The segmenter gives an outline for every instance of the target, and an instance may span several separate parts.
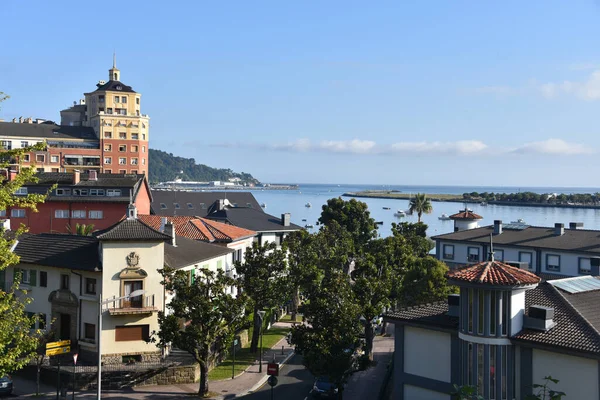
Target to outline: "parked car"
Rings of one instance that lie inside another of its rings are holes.
[[[312,397],[317,398],[336,398],[338,394],[338,390],[337,386],[333,383],[329,381],[328,377],[318,377],[315,381],[312,389],[310,393],[311,393]]]
[[[7,395],[11,395],[13,390],[13,382],[10,376],[6,375],[0,378],[0,395],[6,396]]]

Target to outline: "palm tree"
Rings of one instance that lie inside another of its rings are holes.
[[[418,216],[418,222],[421,222],[421,217],[423,213],[428,214],[432,213],[433,209],[431,203],[431,201],[427,198],[425,194],[417,193],[415,197],[410,200],[409,206],[409,210],[411,213],[416,212]]]
[[[71,234],[73,234],[81,236],[90,236],[94,229],[94,225],[92,224],[81,224],[77,223],[75,227],[75,230],[73,231],[70,225],[67,225],[67,231]]]

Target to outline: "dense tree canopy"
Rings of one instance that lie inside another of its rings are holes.
[[[322,212],[318,223],[328,226],[334,221],[352,236],[354,250],[358,251],[371,239],[377,237],[377,226],[374,220],[370,215],[367,204],[353,199],[346,201],[340,198],[332,198],[327,201],[327,204],[322,207]]]

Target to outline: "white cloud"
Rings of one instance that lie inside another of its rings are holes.
[[[547,140],[535,142],[527,143],[511,151],[514,153],[527,154],[532,153],[543,154],[566,155],[570,155],[591,154],[595,152],[594,150],[582,144],[572,143],[567,142],[561,139],[556,139],[552,138]]]
[[[341,153],[350,153],[367,154],[377,152],[376,144],[374,141],[362,140],[355,139],[350,141],[322,141],[314,148],[319,150],[326,151]]]
[[[459,155],[479,153],[488,148],[486,144],[477,140],[461,140],[463,141],[449,142],[401,142],[392,144],[391,148],[394,152],[407,153],[430,153],[459,154]]]

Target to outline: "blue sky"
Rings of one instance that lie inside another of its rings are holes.
[[[505,1],[499,2],[435,1],[405,2],[301,1],[168,2],[126,1],[110,7],[92,2],[8,1],[0,3],[2,50],[0,61],[0,90],[12,96],[0,109],[0,119],[27,116],[59,120],[59,111],[95,88],[96,81],[107,78],[114,49],[123,81],[142,94],[142,112],[151,115],[150,147],[197,159],[199,163],[249,172],[264,182],[290,182],[598,187],[600,139],[598,118],[600,103],[600,1]]]

